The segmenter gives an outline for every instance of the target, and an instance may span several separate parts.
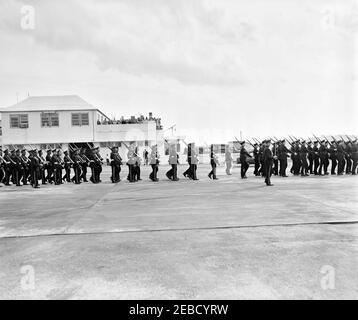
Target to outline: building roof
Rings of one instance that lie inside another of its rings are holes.
[[[19,112],[50,111],[56,111],[79,110],[98,110],[98,109],[76,95],[65,95],[63,96],[32,96],[16,104],[6,108],[0,108],[0,112]]]

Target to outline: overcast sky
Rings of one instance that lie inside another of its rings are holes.
[[[50,95],[77,94],[110,116],[128,116],[151,111],[162,120],[165,127],[177,124],[177,134],[185,134],[192,140],[211,142],[225,142],[242,133],[243,138],[253,136],[262,138],[269,135],[282,136],[288,133],[298,136],[305,136],[313,133],[358,133],[357,88],[358,1],[326,0],[245,0],[171,0],[95,0],[30,1],[0,0],[0,108],[16,103],[16,93],[21,101],[29,95]],[[26,30],[21,27],[22,5],[32,5],[35,10],[35,28]]]

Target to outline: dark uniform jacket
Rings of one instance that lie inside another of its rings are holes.
[[[250,157],[251,159],[251,156],[247,151],[245,148],[246,147],[241,147],[240,152],[240,162],[243,163],[247,161],[247,157]]]

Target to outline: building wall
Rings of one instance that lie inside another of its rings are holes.
[[[101,142],[116,142],[123,141],[127,142],[134,141],[147,141],[154,142],[156,139],[156,125],[154,121],[143,124],[117,124],[95,125],[94,141]]]
[[[0,136],[0,140],[4,146],[13,145],[30,146],[39,148],[43,145],[57,144],[62,146],[63,151],[68,149],[68,143],[78,143],[93,142],[95,146],[100,147],[101,156],[105,159],[109,155],[111,151],[106,145],[110,147],[115,143],[124,141],[128,146],[130,142],[135,141],[138,148],[138,155],[143,158],[143,152],[145,148],[150,154],[151,146],[157,144],[160,156],[164,158],[163,130],[157,130],[155,121],[150,121],[140,124],[97,124],[97,111],[78,111],[79,112],[89,112],[89,125],[80,127],[72,126],[72,121],[71,114],[77,111],[58,111],[59,117],[59,127],[41,127],[41,112],[22,112],[2,113],[2,136]],[[27,114],[29,127],[24,129],[16,128],[10,128],[10,114]],[[123,143],[118,150],[124,161],[126,161],[128,151]]]
[[[78,111],[80,112],[89,112],[89,126],[72,126],[72,113],[76,113],[77,111],[59,111],[59,127],[41,127],[41,112],[24,112],[2,113],[2,127],[3,137],[2,142],[4,145],[15,144],[37,144],[73,142],[92,142],[94,138],[94,122],[96,111]],[[28,114],[28,121],[29,127],[25,129],[15,128],[10,128],[10,114]]]

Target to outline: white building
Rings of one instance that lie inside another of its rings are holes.
[[[125,144],[135,143],[138,148],[138,154],[142,156],[144,149],[150,150],[150,146],[157,144],[160,154],[164,155],[163,131],[158,121],[150,116],[146,118],[137,119],[133,117],[127,121],[113,121],[97,108],[88,103],[78,96],[54,96],[30,97],[12,106],[0,109],[2,129],[2,136],[1,143],[3,147],[16,148],[37,148],[41,149],[54,148],[61,148],[65,150],[74,146],[80,147],[99,146],[103,158],[110,154],[110,146],[118,145],[122,159],[126,160],[127,149]]]

